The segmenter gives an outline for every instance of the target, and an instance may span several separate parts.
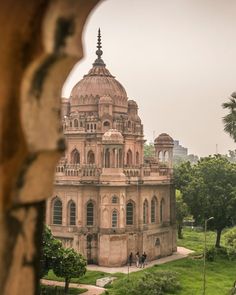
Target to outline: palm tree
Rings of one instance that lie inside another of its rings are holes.
[[[236,92],[233,92],[230,97],[228,102],[223,103],[222,106],[225,109],[229,110],[229,113],[225,116],[223,117],[224,129],[234,140],[236,143]]]

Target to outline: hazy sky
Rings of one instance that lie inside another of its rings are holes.
[[[221,105],[236,88],[236,0],[111,0],[103,2],[96,8],[88,21],[84,31],[85,57],[74,69],[65,84],[62,95],[69,98],[71,87],[87,73],[95,59],[97,31],[100,26],[102,33],[103,58],[109,70],[125,88],[130,99],[136,100],[139,106],[139,114],[144,125],[145,138],[149,141],[162,132],[167,132],[175,139],[179,139],[181,144],[189,149],[189,153],[193,153],[202,156],[215,153],[217,144],[219,153],[226,153],[230,149],[235,149],[235,144],[223,130],[222,117],[225,113]]]

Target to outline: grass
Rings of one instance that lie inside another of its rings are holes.
[[[111,274],[99,271],[91,271],[87,270],[86,274],[82,277],[78,278],[75,278],[71,279],[71,283],[76,283],[92,285],[96,285],[96,280],[111,275]],[[45,276],[44,279],[58,281],[64,281],[64,278],[58,277],[56,276],[52,270],[50,270],[48,274],[48,275]],[[119,273],[114,276],[119,277],[120,277]]]
[[[180,246],[193,250],[198,253],[202,253],[203,252],[204,242],[204,232],[202,231],[197,230],[193,229],[185,228],[183,232],[184,236],[184,238],[182,239],[178,239],[178,246]],[[215,245],[216,235],[216,233],[211,231],[208,231],[206,234],[206,241],[207,247],[210,247]],[[221,240],[221,245],[223,246],[225,241],[224,240],[224,236],[222,233]]]
[[[203,259],[195,259],[191,257],[179,260],[156,266],[137,272],[130,274],[130,280],[136,280],[143,275],[144,272],[150,273],[159,270],[173,271],[177,273],[181,284],[181,289],[174,294],[181,295],[202,295],[203,275]],[[229,292],[236,278],[236,262],[217,257],[214,262],[207,262],[206,267],[206,295],[229,295]],[[203,232],[186,229],[184,231],[184,239],[178,240],[178,245],[194,250],[198,253],[202,253],[204,242],[204,236]],[[122,287],[126,282],[128,278],[127,277],[118,279],[108,288],[109,295],[119,295]],[[210,247],[214,245],[216,236],[214,232],[207,232],[207,246]],[[224,245],[224,240],[222,236],[222,245]]]
[[[203,275],[203,259],[194,259],[194,255],[190,257],[160,265],[136,272],[131,273],[129,276],[130,280],[136,280],[143,275],[144,272],[153,272],[165,270],[169,271],[173,271],[177,273],[181,284],[181,289],[174,294],[180,295],[202,295]],[[213,262],[207,262],[206,267],[206,295],[228,295],[231,288],[236,278],[236,261],[229,261],[218,256]],[[203,253],[204,236],[203,232],[188,229],[184,229],[184,239],[178,240],[178,245],[191,249],[198,253]],[[87,271],[84,277],[72,279],[71,282],[96,285],[96,280],[105,276],[110,276],[111,274],[98,271]],[[122,287],[127,282],[128,276],[123,274],[118,273],[111,275],[118,278],[107,288],[109,295],[120,295],[119,291]],[[214,245],[216,236],[214,232],[207,232],[207,246],[210,247]],[[63,278],[57,278],[51,270],[46,278],[46,279],[59,280],[63,281]],[[224,245],[224,239],[222,235],[222,245]]]
[[[55,295],[59,295],[59,294],[63,295],[64,293],[64,287],[56,286],[50,286],[42,285],[41,288],[41,294]],[[76,295],[81,294],[87,291],[87,289],[83,288],[69,288],[69,292],[68,295]]]

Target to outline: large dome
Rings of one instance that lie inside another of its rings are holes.
[[[94,65],[87,75],[74,86],[71,93],[71,102],[73,105],[73,98],[78,97],[95,96],[93,97],[100,96],[98,97],[105,96],[124,98],[128,98],[125,90],[123,86],[115,79],[105,67],[106,66],[100,66]]]
[[[127,106],[127,100],[128,100],[126,92],[123,86],[116,80],[114,76],[110,73],[101,57],[102,53],[101,47],[100,32],[99,33],[98,40],[98,44],[96,54],[97,54],[97,58],[93,64],[93,66],[90,70],[86,76],[85,74],[82,80],[81,80],[73,87],[70,98],[70,102],[72,106],[79,106],[89,104],[97,104],[100,97],[105,96],[109,96],[113,99],[113,104],[116,105]]]

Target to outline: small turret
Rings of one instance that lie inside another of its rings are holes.
[[[172,138],[167,134],[166,133],[162,133],[156,138],[154,142],[155,150],[155,155],[158,160],[158,162],[165,165],[169,168],[172,168],[173,166],[173,150],[174,142]]]

